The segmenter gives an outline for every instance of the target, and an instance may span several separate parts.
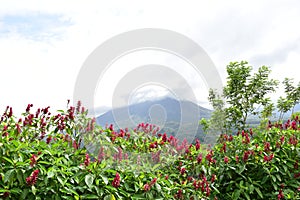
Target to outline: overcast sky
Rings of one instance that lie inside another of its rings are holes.
[[[4,110],[7,105],[12,106],[16,112],[24,111],[28,103],[33,103],[36,107],[50,105],[54,110],[65,108],[67,99],[72,99],[76,79],[83,63],[93,50],[107,40],[114,36],[127,31],[143,28],[160,28],[175,31],[188,37],[200,45],[208,54],[217,68],[224,84],[226,80],[225,66],[231,61],[247,60],[256,69],[263,64],[272,68],[272,77],[281,80],[285,77],[289,77],[299,81],[300,45],[300,1],[295,0],[279,1],[173,1],[144,1],[140,0],[134,1],[36,1],[30,0],[26,1],[2,0],[0,8],[0,92],[0,110]],[[173,55],[169,55],[163,52],[145,51],[133,53],[115,62],[104,77],[99,81],[98,90],[95,96],[95,106],[111,106],[111,98],[115,87],[120,79],[129,71],[136,67],[147,64],[160,64],[169,66],[180,72],[194,89],[198,102],[202,105],[206,105],[207,93],[208,89],[199,77],[193,78],[193,72],[189,68],[188,64]],[[131,95],[139,98],[163,95],[167,92],[156,86],[151,92],[141,86],[141,90],[133,91]],[[141,95],[144,90],[145,95]]]

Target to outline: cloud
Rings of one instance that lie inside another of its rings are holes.
[[[34,103],[45,106],[53,105],[54,109],[61,109],[65,104],[65,100],[72,97],[75,81],[82,64],[89,54],[100,44],[115,35],[131,30],[141,28],[162,28],[178,32],[185,35],[198,43],[208,54],[212,58],[220,73],[224,83],[226,82],[226,66],[230,61],[249,60],[254,67],[262,65],[271,65],[275,77],[291,76],[300,79],[297,75],[299,59],[299,41],[300,29],[298,25],[300,18],[300,2],[294,0],[288,1],[210,1],[191,1],[187,2],[177,1],[132,1],[128,2],[112,1],[107,2],[93,1],[86,2],[62,1],[40,1],[32,0],[24,1],[10,0],[1,3],[0,12],[0,65],[1,71],[0,76],[1,84],[0,88],[4,96],[0,100],[0,106],[12,105],[23,110],[27,103]],[[153,55],[142,56],[138,53],[134,53],[131,60],[116,65],[112,73],[108,73],[100,85],[108,88],[99,92],[99,98],[96,98],[97,106],[106,105],[110,102],[114,87],[120,78],[133,68],[147,64],[160,64],[172,67],[186,79],[196,92],[198,101],[205,103],[207,97],[206,88],[188,65],[179,61],[175,56],[171,57],[157,58]]]
[[[289,54],[293,52],[298,52],[300,55],[300,38],[298,38],[298,39],[290,41],[275,49],[268,53],[255,55],[250,59],[251,62],[255,64],[260,65],[263,63],[267,63],[268,66],[273,66],[277,64],[281,64],[287,61]]]
[[[62,15],[48,14],[36,12],[29,12],[31,13],[17,14],[13,14],[3,15],[0,17],[1,25],[0,33],[0,37],[5,37],[18,36],[22,38],[37,41],[43,41],[51,39],[59,39],[62,35],[65,27],[72,25],[72,23],[68,20],[64,19]]]

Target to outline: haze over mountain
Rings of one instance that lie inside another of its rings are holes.
[[[97,123],[103,127],[107,124],[114,124],[115,128],[125,128],[127,127],[131,129],[135,128],[139,123],[149,123],[157,125],[161,128],[160,133],[166,132],[168,134],[173,135],[181,139],[186,138],[191,142],[195,136],[203,141],[204,137],[203,132],[199,125],[199,120],[202,118],[209,118],[211,114],[211,110],[202,107],[192,102],[188,101],[180,101],[170,97],[166,97],[161,99],[151,100],[134,104],[124,107],[113,109],[97,117]]]

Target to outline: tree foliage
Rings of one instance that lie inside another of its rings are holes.
[[[286,77],[282,83],[284,86],[284,90],[286,97],[285,97],[280,96],[277,102],[277,107],[280,113],[279,118],[279,120],[282,120],[284,113],[289,112],[291,109],[293,114],[295,105],[300,102],[300,81],[297,86],[294,86],[293,83],[293,79],[287,78]]]
[[[278,85],[278,81],[269,78],[271,70],[266,66],[262,66],[258,68],[257,72],[252,73],[253,69],[245,60],[240,62],[231,62],[227,67],[227,85],[223,89],[222,99],[212,90],[210,91],[209,100],[214,109],[213,117],[218,113],[222,113],[222,119],[217,121],[218,125],[223,127],[218,130],[224,131],[233,130],[241,130],[247,127],[246,123],[249,116],[255,116],[259,115],[259,109],[263,109],[263,116],[269,116],[274,106],[267,94],[274,92]],[[221,123],[218,121],[224,121]]]

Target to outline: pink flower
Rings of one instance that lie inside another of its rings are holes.
[[[47,140],[46,138],[46,143],[49,144],[51,142],[52,138],[52,136],[48,136]]]
[[[183,197],[183,193],[181,189],[180,188],[174,196],[174,197],[178,199],[182,199]]]
[[[37,158],[37,157],[34,153],[30,159],[31,163],[30,161],[30,166],[32,167],[36,164]]]
[[[214,174],[213,174],[211,180],[212,184],[216,179],[216,175]]]
[[[226,155],[224,158],[224,162],[227,164],[229,161],[228,157]]]
[[[197,162],[200,163],[202,162],[202,153],[200,153],[197,158]]]
[[[229,137],[229,141],[232,141],[233,140],[233,136],[231,134]]]
[[[26,180],[27,185],[32,186],[30,185],[35,185],[36,184],[39,172],[38,168],[36,171],[35,169],[31,176],[27,177]]]
[[[280,189],[279,192],[278,196],[278,200],[279,200],[284,198],[284,195],[282,189]]]
[[[151,188],[155,183],[156,183],[157,179],[158,178],[154,178],[150,183]]]
[[[186,171],[186,169],[185,168],[181,168],[180,172],[182,176],[183,175],[184,175]]]
[[[145,191],[149,191],[150,189],[150,187],[148,183],[144,185],[144,189]]]
[[[118,172],[117,172],[113,181],[112,182],[112,186],[116,188],[118,188],[120,185],[120,176]]]
[[[270,143],[269,142],[265,142],[264,147],[264,151],[266,152],[270,151]]]
[[[91,163],[90,162],[89,154],[86,154],[85,157],[85,161],[84,162],[85,166],[87,166]]]
[[[74,140],[72,145],[74,149],[78,149],[78,144],[77,146],[76,140]]]
[[[221,147],[221,152],[227,153],[226,152],[226,143],[224,143],[222,149]]]
[[[196,150],[199,150],[201,146],[200,142],[197,138],[196,140],[196,142],[195,146]]]
[[[250,151],[246,151],[244,152],[243,161],[246,162],[248,160],[250,153],[251,155]]]

